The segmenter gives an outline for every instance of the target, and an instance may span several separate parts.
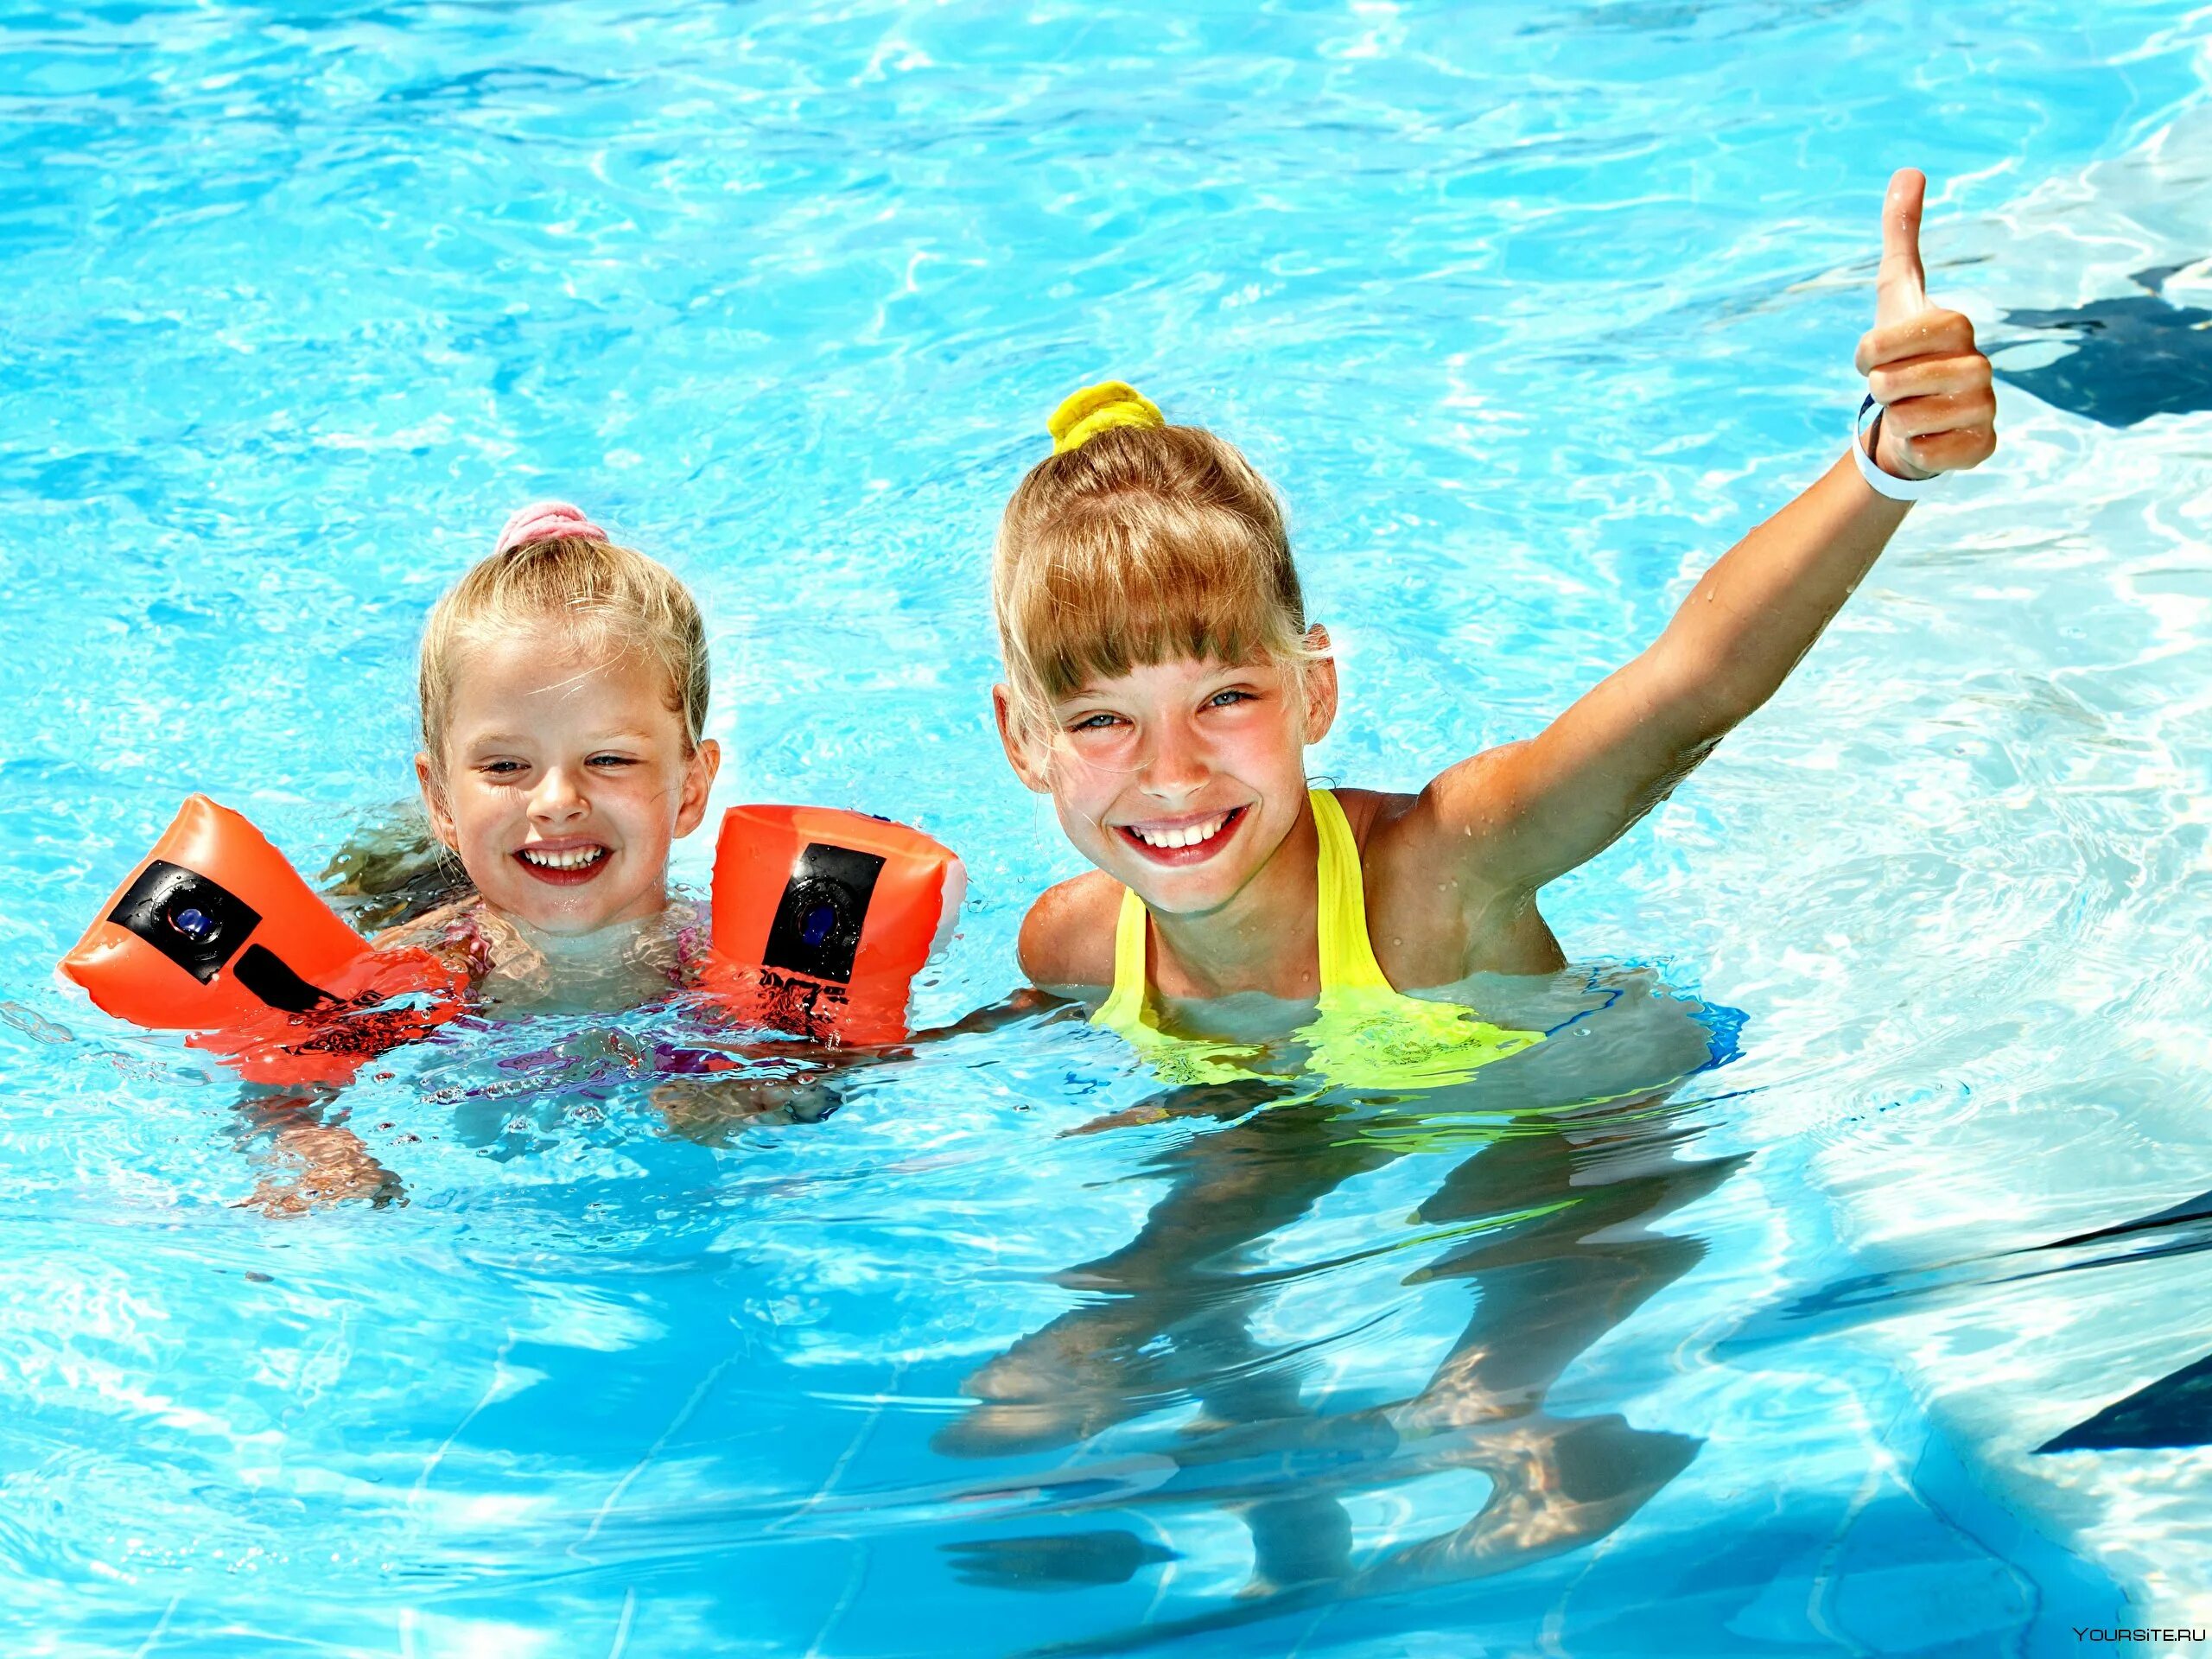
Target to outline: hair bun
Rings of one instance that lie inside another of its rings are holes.
[[[1054,454],[1072,452],[1100,433],[1116,427],[1157,429],[1167,423],[1158,407],[1124,382],[1109,381],[1084,388],[1065,399],[1051,416],[1047,428],[1054,440]]]
[[[495,556],[534,543],[560,537],[578,537],[603,542],[608,539],[606,531],[588,518],[577,506],[566,502],[550,500],[529,504],[511,516],[501,531],[495,550]]]

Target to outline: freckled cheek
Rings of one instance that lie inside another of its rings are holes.
[[[654,842],[672,840],[674,821],[682,804],[683,780],[680,774],[658,778],[628,775],[607,779],[594,795],[594,806],[605,823],[634,847],[643,849]]]
[[[630,811],[671,819],[680,806],[683,793],[684,779],[683,773],[672,772],[657,779],[645,778],[638,779],[623,792],[622,799]]]
[[[512,803],[499,792],[478,785],[462,788],[448,800],[457,834],[464,842],[480,842],[501,832],[517,815]]]
[[[1096,790],[1084,791],[1070,786],[1066,779],[1058,781],[1052,797],[1056,815],[1065,833],[1078,845],[1103,836],[1102,823],[1112,802],[1112,794]]]
[[[1271,729],[1238,734],[1236,741],[1222,742],[1215,754],[1217,769],[1271,795],[1287,792],[1302,796],[1304,786],[1303,752],[1299,745],[1281,741],[1280,734]]]
[[[1090,823],[1102,816],[1128,781],[1128,774],[1102,767],[1065,750],[1056,757],[1049,779],[1052,797],[1063,819],[1074,818]]]

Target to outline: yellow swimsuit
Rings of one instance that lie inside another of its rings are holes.
[[[1509,1030],[1487,1023],[1463,1005],[1409,997],[1394,989],[1376,961],[1366,925],[1358,845],[1343,810],[1331,791],[1308,791],[1319,840],[1318,930],[1320,990],[1315,1017],[1298,1034],[1310,1052],[1304,1070],[1332,1084],[1376,1090],[1430,1087],[1465,1081],[1476,1069],[1542,1041],[1541,1033]],[[1117,923],[1114,986],[1090,1022],[1122,1034],[1167,1083],[1201,1085],[1244,1079],[1281,1080],[1282,1075],[1257,1072],[1241,1063],[1261,1056],[1259,1046],[1174,1036],[1160,1031],[1149,1016],[1148,913],[1135,891],[1125,890]]]

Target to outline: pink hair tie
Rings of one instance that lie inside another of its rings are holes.
[[[577,537],[606,542],[607,533],[587,518],[578,507],[562,501],[541,501],[524,506],[511,516],[499,535],[494,555],[557,537]]]

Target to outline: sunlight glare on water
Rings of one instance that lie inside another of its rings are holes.
[[[2207,17],[2171,6],[1611,5],[237,5],[15,8],[0,19],[0,563],[1,872],[0,1634],[11,1654],[833,1655],[1094,1651],[1745,1655],[2072,1653],[2069,1626],[2187,1618],[2211,1512],[2179,1395],[2097,1415],[2201,1357],[2206,940],[2212,467],[2190,306],[2206,306]],[[2017,347],[1997,461],[1916,514],[1799,677],[1643,827],[1545,899],[1575,968],[1464,988],[1488,1017],[1552,1035],[1458,1090],[1282,1101],[1236,1086],[1168,1097],[1112,1036],[1059,1016],[943,1041],[861,1074],[817,1122],[731,1122],[668,1083],[664,1058],[700,1036],[685,1008],[458,1022],[362,1078],[341,1107],[404,1201],[276,1219],[238,1205],[270,1171],[267,1129],[213,1059],[96,1014],[50,969],[190,789],[244,810],[309,873],[411,786],[414,649],[429,606],[522,501],[564,495],[693,584],[712,627],[724,804],[805,799],[918,823],[968,859],[964,929],[921,994],[927,1021],[1002,997],[1024,903],[1077,861],[997,753],[986,564],[995,518],[1065,391],[1110,372],[1243,445],[1287,497],[1312,608],[1343,644],[1347,709],[1313,767],[1344,784],[1409,789],[1475,748],[1524,736],[1656,633],[1700,569],[1839,453],[1890,169],[1927,170],[1929,291]]]

